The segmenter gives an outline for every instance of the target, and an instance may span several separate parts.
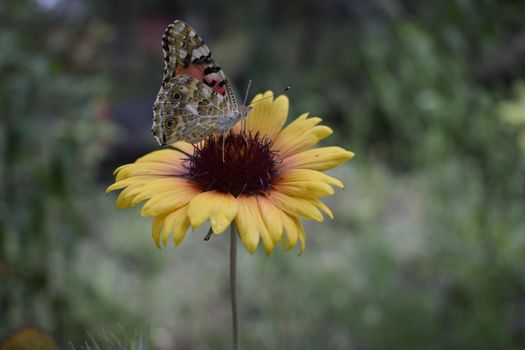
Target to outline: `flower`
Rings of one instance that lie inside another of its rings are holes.
[[[338,180],[322,172],[328,169],[333,168],[352,158],[355,154],[340,147],[310,148],[333,132],[330,128],[320,125],[321,119],[303,114],[283,129],[288,113],[289,102],[286,96],[273,97],[273,92],[257,95],[252,102],[253,107],[246,121],[246,132],[241,134],[241,125],[236,125],[228,135],[212,136],[196,145],[178,141],[172,146],[189,154],[171,148],[155,151],[140,158],[134,163],[121,166],[115,170],[115,183],[108,187],[107,191],[122,190],[115,204],[120,208],[128,208],[146,200],[140,215],[153,217],[152,236],[157,246],[166,245],[171,233],[176,246],[181,242],[190,226],[194,229],[209,221],[213,234],[220,234],[234,221],[244,246],[253,254],[261,240],[267,254],[271,253],[276,243],[281,242],[286,249],[290,249],[300,242],[301,252],[305,249],[305,234],[300,218],[323,221],[322,212],[333,219],[332,211],[318,198],[334,194],[334,186],[343,188],[343,184]]]

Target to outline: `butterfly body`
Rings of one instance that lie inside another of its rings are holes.
[[[203,41],[189,25],[181,21],[176,21],[168,26],[162,40],[165,63],[163,82],[153,106],[153,122],[152,131],[159,144],[163,145],[180,141],[196,143],[213,134],[223,134],[227,132],[238,122],[247,117],[250,107],[237,104],[233,91],[220,67],[216,63],[210,51]]]

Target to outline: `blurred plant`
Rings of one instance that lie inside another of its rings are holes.
[[[109,331],[103,331],[95,336],[89,333],[89,340],[80,348],[86,350],[146,350],[149,348],[148,344],[149,332],[143,328],[136,331],[130,337],[125,330],[121,328],[118,335]],[[73,344],[72,347],[75,350],[77,349]]]
[[[513,94],[514,94],[512,99],[501,102],[499,106],[498,113],[502,121],[517,131],[518,135],[518,141],[523,152],[525,152],[525,84],[522,80],[514,84]]]
[[[56,37],[65,28],[30,1],[6,1],[1,3],[0,58],[0,168],[0,271],[2,282],[0,286],[0,334],[24,324],[37,324],[61,336],[73,336],[83,322],[78,302],[82,295],[89,295],[89,287],[75,275],[73,268],[78,242],[92,232],[90,218],[93,212],[91,195],[97,167],[113,129],[102,109],[109,87],[108,81],[100,74],[91,74],[87,65],[72,68],[71,49],[80,40],[88,40],[90,32],[84,32],[82,38],[71,36],[63,37],[52,45],[43,38]],[[95,45],[103,45],[106,41],[100,41]],[[51,20],[55,26],[48,26]]]
[[[5,350],[58,350],[59,348],[54,339],[49,334],[42,330],[34,327],[25,327],[15,331],[7,336],[0,344],[0,349]]]
[[[525,1],[372,1],[281,2],[150,1],[146,2],[70,1],[0,1],[1,25],[0,184],[1,273],[0,294],[0,333],[19,324],[20,316],[32,308],[58,337],[83,336],[86,329],[98,329],[119,319],[127,329],[138,321],[152,325],[151,343],[160,348],[228,348],[223,336],[229,321],[227,285],[220,264],[226,263],[221,239],[211,243],[215,247],[200,250],[201,240],[188,235],[184,242],[192,247],[177,252],[145,250],[142,232],[149,230],[143,221],[135,221],[136,211],[98,216],[98,211],[113,213],[107,197],[78,211],[79,201],[42,200],[34,188],[37,184],[48,194],[52,177],[47,143],[53,144],[54,173],[62,173],[63,181],[90,189],[93,165],[71,172],[71,164],[82,163],[83,150],[58,152],[77,142],[76,136],[60,145],[43,135],[53,134],[32,96],[23,98],[13,68],[21,75],[41,69],[39,90],[51,89],[45,100],[56,90],[56,76],[64,73],[71,78],[65,96],[76,94],[71,86],[103,75],[119,82],[114,94],[128,106],[143,98],[147,115],[160,79],[158,37],[174,12],[208,33],[223,64],[238,88],[253,78],[258,90],[293,85],[291,95],[296,111],[310,110],[327,117],[324,121],[361,155],[351,170],[342,168],[333,174],[347,183],[350,195],[333,197],[329,203],[339,220],[325,225],[309,242],[317,254],[303,254],[299,265],[294,257],[274,251],[271,265],[264,255],[240,255],[241,290],[247,294],[241,316],[250,330],[242,336],[248,349],[465,349],[522,349],[525,345],[525,288],[523,274],[525,251],[525,160],[515,138],[521,134],[519,87],[511,98],[506,88],[524,79],[523,44]],[[66,260],[51,264],[60,253],[44,254],[49,248],[69,250],[77,263],[75,281],[68,290],[61,289]],[[27,144],[27,125],[34,128],[36,118],[39,130],[34,148],[18,145],[19,139]],[[11,108],[22,106],[35,112],[32,120],[20,111],[7,124],[6,100]],[[6,140],[18,150],[6,178]],[[66,299],[51,310],[48,289],[59,290]],[[83,135],[82,147],[97,139],[104,127]],[[31,227],[7,236],[5,226],[14,227],[14,220]],[[117,38],[110,51],[94,38]],[[35,209],[55,213],[46,220],[35,220]],[[106,96],[96,96],[93,108],[104,111]],[[55,11],[42,12],[37,3],[58,3]],[[146,134],[149,123],[130,116]],[[75,219],[81,234],[66,234]],[[151,50],[133,45],[138,34]],[[3,191],[9,177],[9,184],[22,183],[15,191]],[[64,109],[58,108],[58,116],[73,110],[69,100]],[[81,227],[98,228],[101,234],[89,235]],[[11,169],[16,159],[25,159],[18,171]],[[62,135],[80,119],[63,124]],[[102,149],[91,149],[94,165]],[[261,280],[271,280],[273,288],[261,288]],[[15,266],[29,273],[14,278]],[[76,248],[79,236],[85,236],[80,253]],[[94,124],[88,116],[83,124],[90,130]],[[41,285],[52,276],[54,288]],[[85,13],[97,18],[87,23]],[[85,98],[77,104],[88,109]],[[62,325],[52,320],[63,317]]]

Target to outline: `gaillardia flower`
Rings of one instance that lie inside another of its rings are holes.
[[[330,128],[320,125],[321,119],[303,114],[283,129],[287,116],[289,104],[287,96],[273,97],[273,93],[269,91],[255,97],[252,103],[253,107],[246,121],[246,133],[242,133],[239,124],[226,136],[213,136],[196,145],[178,141],[173,146],[188,153],[191,157],[174,149],[165,149],[152,152],[140,158],[134,163],[121,166],[115,170],[116,182],[108,187],[107,191],[122,190],[116,202],[118,208],[128,208],[146,200],[140,215],[153,217],[152,234],[157,246],[166,245],[171,233],[176,246],[182,241],[189,227],[196,228],[208,221],[214,234],[221,234],[232,222],[236,225],[241,239],[248,250],[253,253],[261,240],[267,254],[271,253],[276,243],[281,242],[286,249],[293,248],[299,241],[303,252],[305,245],[305,234],[300,218],[323,221],[322,212],[333,219],[332,211],[318,198],[334,194],[334,185],[343,189],[343,184],[338,180],[322,172],[337,166],[352,158],[354,154],[339,147],[310,148],[333,132]]]

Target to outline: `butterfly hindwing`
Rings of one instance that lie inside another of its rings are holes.
[[[175,76],[162,86],[153,107],[154,113],[153,133],[161,144],[165,144],[183,140],[192,143],[197,142],[214,133],[223,133],[230,129],[239,119],[238,115],[233,111],[225,96],[218,93],[205,84],[188,75],[183,74]]]

